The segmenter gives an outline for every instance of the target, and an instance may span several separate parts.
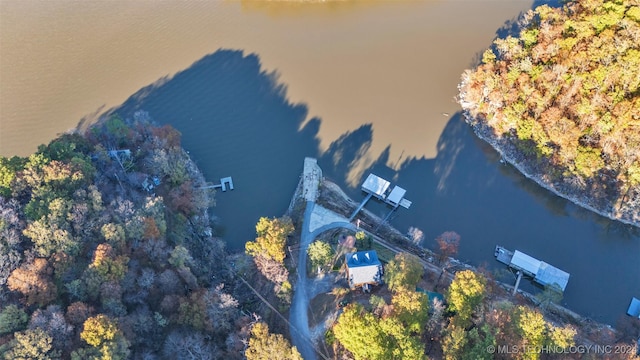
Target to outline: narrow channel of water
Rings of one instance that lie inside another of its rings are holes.
[[[403,232],[413,225],[425,231],[425,246],[432,247],[435,236],[452,229],[462,236],[460,259],[499,268],[492,255],[495,244],[526,252],[571,273],[564,301],[571,309],[613,324],[625,311],[631,296],[640,296],[640,238],[637,231],[582,210],[540,188],[510,168],[500,164],[494,152],[474,136],[462,120],[453,99],[460,74],[490,42],[498,28],[532,4],[525,1],[445,1],[300,4],[267,4],[252,2],[163,3],[163,7],[147,2],[97,3],[0,1],[0,155],[27,154],[57,134],[116,105],[124,116],[143,108],[159,121],[174,124],[183,134],[183,142],[210,181],[232,175],[236,191],[217,194],[219,226],[231,249],[238,250],[253,236],[253,227],[259,216],[278,216],[286,209],[306,156],[317,156],[326,176],[340,184],[357,200],[361,196],[357,186],[370,170],[406,188],[413,208],[399,211],[392,222]],[[367,207],[383,216],[390,210],[374,203]]]

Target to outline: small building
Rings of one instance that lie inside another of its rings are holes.
[[[363,251],[345,254],[346,274],[349,286],[354,291],[357,287],[362,287],[364,291],[368,291],[372,285],[378,285],[382,283],[383,268],[381,263],[377,256],[376,251],[372,250]]]
[[[636,318],[640,318],[640,299],[633,297],[630,304],[628,309],[627,312],[628,315]]]

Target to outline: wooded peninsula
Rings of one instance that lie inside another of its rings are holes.
[[[214,236],[208,210],[213,204],[213,192],[206,184],[201,173],[180,144],[180,133],[171,126],[154,126],[145,112],[137,112],[131,120],[112,116],[91,127],[85,134],[64,134],[28,157],[0,158],[0,359],[212,359],[216,358],[239,359],[265,353],[281,358],[279,351],[290,354],[295,351],[283,336],[270,333],[269,327],[258,314],[257,297],[238,281],[235,271],[242,271],[246,278],[256,284],[257,271],[241,266],[244,253],[233,257],[226,253],[223,240]]]
[[[506,160],[543,186],[576,203],[613,219],[640,226],[640,8],[634,0],[586,0],[570,2],[557,9],[544,5],[526,13],[518,25],[519,33],[495,40],[492,47],[483,53],[481,64],[475,69],[466,71],[459,86],[459,101],[465,112],[466,118],[478,135],[496,148]]]

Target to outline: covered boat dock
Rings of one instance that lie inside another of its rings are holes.
[[[563,293],[569,281],[570,274],[551,265],[530,256],[517,250],[513,252],[500,246],[496,246],[494,255],[499,262],[503,263],[516,271],[518,276],[514,290],[514,295],[517,290],[522,275],[530,277],[537,283],[543,286],[557,286]]]

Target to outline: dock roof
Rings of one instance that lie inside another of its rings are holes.
[[[386,192],[390,185],[390,182],[384,179],[373,174],[369,174],[367,178],[362,185],[362,190],[375,196],[379,198],[384,198]]]
[[[532,257],[517,250],[515,250],[513,256],[511,260],[511,265],[516,267],[529,273],[533,275],[537,274],[542,262]]]
[[[628,309],[627,314],[633,317],[640,318],[640,300],[634,297],[633,297],[631,301],[630,305]]]
[[[516,270],[523,271],[528,276],[533,277],[534,281],[544,286],[551,286],[556,284],[563,292],[567,286],[570,274],[551,265],[543,261],[538,260],[517,250],[512,252],[500,246],[496,246],[495,251],[495,256],[497,260]]]
[[[542,261],[540,267],[534,279],[537,282],[544,286],[550,286],[555,284],[559,286],[562,291],[564,291],[568,283],[569,278],[570,274],[566,272],[548,264]]]
[[[406,192],[406,190],[398,186],[394,186],[394,187],[391,192],[387,197],[386,202],[389,203],[394,206],[398,206],[401,201],[403,198]]]

